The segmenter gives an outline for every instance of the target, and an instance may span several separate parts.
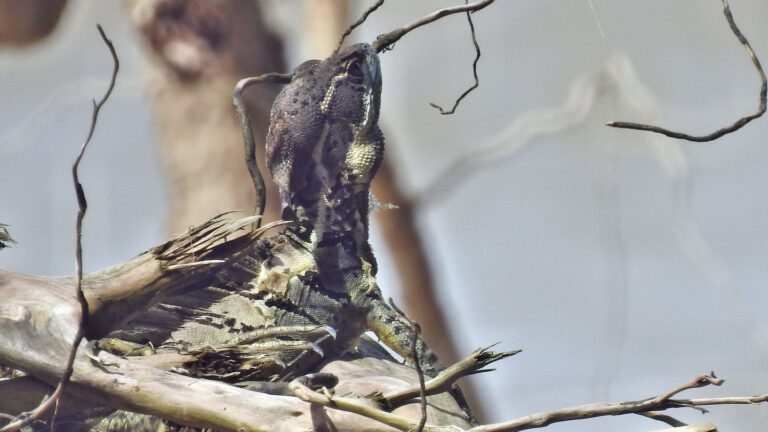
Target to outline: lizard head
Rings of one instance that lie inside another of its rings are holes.
[[[354,189],[354,194],[364,192],[367,201],[368,186],[380,164],[383,154],[383,137],[378,127],[381,84],[379,60],[374,50],[368,44],[357,44],[341,50],[325,60],[309,60],[295,69],[291,83],[283,88],[273,105],[267,141],[267,164],[280,191],[284,212],[287,207],[310,207],[328,200],[340,186]]]

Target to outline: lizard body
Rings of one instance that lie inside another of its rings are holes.
[[[357,44],[344,49],[326,59],[306,61],[295,70],[292,80],[274,101],[267,141],[267,164],[281,195],[283,218],[291,222],[283,232],[259,240],[252,253],[234,259],[227,269],[212,275],[208,287],[167,297],[109,334],[111,339],[154,346],[155,353],[176,352],[191,354],[195,358],[174,370],[181,373],[233,382],[252,380],[281,380],[306,373],[323,361],[352,348],[364,331],[373,330],[386,345],[410,360],[410,344],[414,335],[409,322],[385,304],[375,280],[377,265],[368,241],[369,185],[383,158],[384,138],[378,126],[381,80],[378,56],[368,44]],[[121,412],[89,423],[93,430],[133,430],[138,431],[175,430],[154,417]],[[431,375],[443,368],[435,355],[420,339],[416,349],[426,373]]]

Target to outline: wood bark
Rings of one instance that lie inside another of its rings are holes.
[[[270,395],[238,388],[223,383],[173,374],[160,369],[182,364],[183,356],[159,355],[127,360],[96,349],[85,340],[80,346],[63,412],[96,407],[128,410],[155,415],[183,424],[213,428],[224,431],[251,430],[305,430],[333,425],[338,430],[390,430],[383,425],[357,415],[310,405],[294,397]],[[74,279],[70,277],[45,277],[0,271],[0,294],[4,299],[0,309],[0,364],[24,371],[31,376],[0,381],[0,392],[15,391],[16,399],[0,398],[0,412],[15,415],[41,399],[58,381],[79,322],[79,305],[76,300]],[[222,269],[241,254],[252,252],[258,234],[251,234],[222,243],[216,242],[233,234],[225,231],[213,238],[209,236],[211,228],[223,226],[223,220],[202,226],[183,237],[166,243],[120,265],[85,275],[84,284],[91,317],[88,332],[94,339],[164,296],[181,289],[203,289],[212,271]],[[325,365],[320,371],[336,374],[342,381],[335,389],[340,394],[350,393],[364,397],[376,391],[391,391],[411,387],[417,383],[417,376],[411,368],[382,358],[366,357],[347,361],[335,360]],[[467,427],[459,418],[460,409],[448,395],[430,396],[430,424],[448,424]],[[418,420],[418,405],[397,408],[396,413]],[[209,265],[192,265],[200,255],[213,262]]]

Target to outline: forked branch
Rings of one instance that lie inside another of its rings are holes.
[[[446,16],[457,13],[468,12],[475,12],[482,9],[491,4],[495,0],[484,0],[474,3],[468,4],[441,9],[425,16],[411,23],[380,36],[371,44],[377,53],[390,49],[391,46],[406,34],[417,28],[438,20]]]
[[[688,389],[712,385],[720,385],[724,380],[717,378],[713,375],[702,375],[687,383],[657,397],[638,401],[615,403],[597,403],[550,411],[541,412],[505,422],[480,426],[473,428],[468,432],[511,432],[544,427],[553,423],[607,416],[630,414],[638,414],[674,408],[689,407],[700,407],[712,405],[731,404],[754,404],[768,402],[768,394],[750,397],[712,398],[704,399],[671,399],[675,394]]]

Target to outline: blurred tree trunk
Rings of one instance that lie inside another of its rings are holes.
[[[1,0],[0,5],[0,45],[23,46],[36,42],[47,36],[55,27],[59,20],[62,11],[67,2],[63,0]]]
[[[160,137],[159,144],[170,184],[170,211],[167,228],[171,234],[178,234],[218,213],[234,210],[252,212],[255,207],[255,192],[244,161],[244,148],[242,134],[233,109],[230,97],[238,79],[268,72],[285,70],[281,40],[265,26],[260,5],[254,1],[226,0],[129,0],[130,16],[146,42],[150,59],[150,93],[154,100],[154,116]],[[256,140],[257,156],[262,172],[266,172],[264,165],[264,143],[269,123],[269,109],[279,89],[275,86],[263,85],[248,88],[246,99]],[[279,200],[273,186],[268,181],[266,220],[275,220],[279,214]]]

